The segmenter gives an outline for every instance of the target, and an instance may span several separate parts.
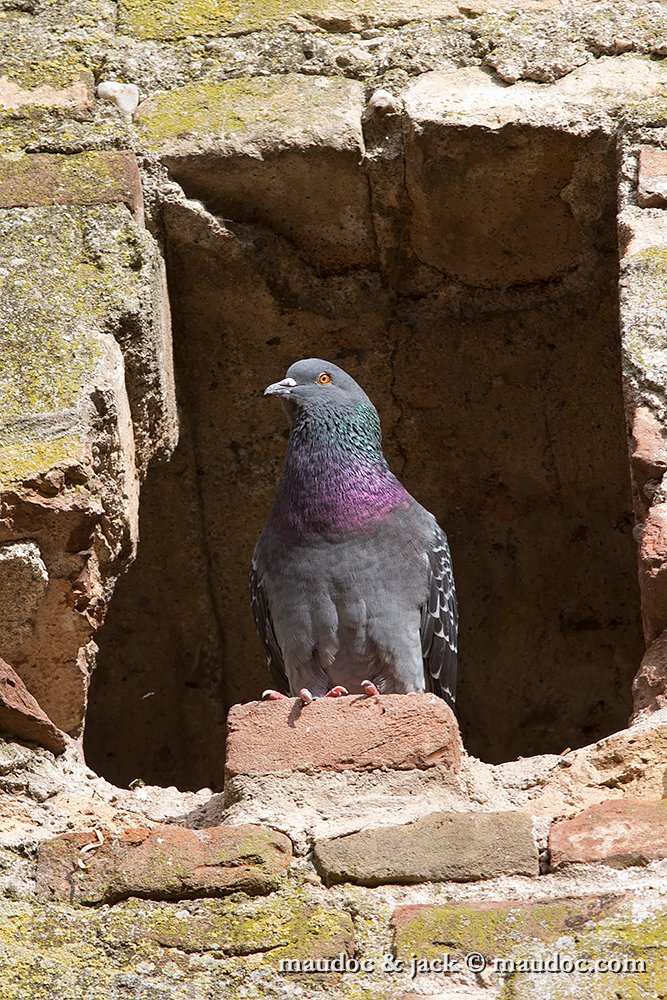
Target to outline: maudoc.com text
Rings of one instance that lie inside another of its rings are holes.
[[[370,974],[378,971],[394,975],[409,974],[411,978],[426,974],[451,974],[467,970],[474,973],[488,971],[502,975],[518,973],[609,974],[640,974],[648,972],[646,960],[623,956],[595,959],[583,956],[571,956],[558,952],[546,956],[519,958],[503,958],[489,957],[475,951],[464,955],[444,953],[436,958],[421,958],[401,959],[387,953],[380,959],[351,957],[342,952],[334,958],[281,958],[278,971],[285,973],[328,973],[332,972]]]

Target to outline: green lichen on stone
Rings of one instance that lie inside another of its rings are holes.
[[[5,483],[17,482],[54,467],[80,462],[83,451],[82,436],[87,419],[82,410],[87,394],[96,383],[97,373],[108,357],[112,342],[105,334],[129,310],[136,309],[143,293],[142,279],[148,235],[135,227],[125,206],[102,205],[93,207],[65,206],[0,210],[0,444],[0,479]]]
[[[446,904],[423,908],[419,907],[396,929],[395,946],[397,957],[408,960],[415,956],[428,959],[440,957],[443,951],[479,952],[488,957],[511,954],[515,952],[528,953],[536,943],[552,943],[573,925],[585,925],[599,909],[598,901],[560,900],[509,905],[497,904],[484,905]]]
[[[126,299],[139,294],[138,279],[132,276],[141,260],[141,236],[136,232],[126,209],[117,205],[88,208],[74,206],[5,210],[0,213],[0,349],[3,361],[0,371],[0,419],[5,426],[17,421],[76,408],[85,384],[89,384],[105,350],[99,336],[109,312],[123,310]]]
[[[80,464],[84,455],[85,443],[76,435],[66,435],[46,440],[35,440],[16,438],[11,441],[0,442],[0,488],[31,479],[55,467],[61,468]]]
[[[88,86],[92,86],[92,76],[90,68],[82,63],[80,53],[65,54],[59,57],[48,59],[40,58],[39,54],[34,52],[21,52],[16,47],[3,55],[0,65],[0,77],[5,77],[25,90],[35,90],[41,87],[47,87],[57,90],[64,90],[81,80]]]
[[[332,112],[339,112],[354,85],[343,79],[305,77],[297,73],[270,77],[244,77],[217,82],[206,80],[189,84],[155,96],[145,102],[136,118],[141,133],[149,146],[160,146],[164,141],[194,137],[223,137],[293,131],[303,135],[309,127],[328,122]]]
[[[28,903],[0,900],[0,992],[3,1000],[23,1000],[27,997],[61,999],[80,996],[121,996],[131,979],[133,996],[156,995],[174,1000],[219,996],[241,997],[248,973],[259,970],[274,976],[281,956],[303,958],[334,957],[351,945],[352,923],[349,915],[329,905],[306,900],[301,892],[288,892],[252,901],[242,896],[226,900],[212,899],[170,903],[133,899],[112,907],[93,909],[47,903]]]
[[[423,18],[453,15],[457,10],[445,0],[420,4],[403,0],[283,0],[183,0],[120,0],[120,30],[141,39],[172,40],[201,35],[213,35],[226,32],[243,33],[263,30],[301,18],[317,23],[326,23],[349,30],[372,25],[393,25]]]
[[[631,290],[624,305],[623,346],[628,362],[642,372],[645,377],[660,384],[664,382],[665,369],[664,354],[664,317],[667,306],[667,250],[660,246],[653,246],[634,253],[623,260],[622,288]]]
[[[157,3],[152,0],[121,0],[119,9],[120,29],[141,39],[158,39],[165,40],[185,37],[189,35],[216,34],[229,25],[238,15],[242,7],[240,0],[161,0]]]
[[[501,992],[499,1000],[534,1000],[538,985],[540,1000],[580,1000],[583,995],[589,1000],[606,1000],[610,997],[621,997],[625,1000],[646,1000],[664,995],[664,986],[667,981],[667,911],[659,905],[646,905],[631,897],[620,904],[601,909],[600,915],[565,928],[555,941],[536,944],[527,953],[515,949],[504,953],[507,957],[520,955],[535,962],[553,962],[557,959],[585,963],[586,971],[526,971],[519,965],[509,978]],[[599,962],[609,963],[604,969],[595,966]]]
[[[208,899],[185,904],[153,903],[131,900],[116,906],[105,916],[101,935],[110,947],[134,950],[146,956],[156,948],[177,950],[188,954],[212,952],[219,958],[248,958],[252,966],[268,965],[277,969],[281,958],[303,959],[338,953],[353,935],[353,925],[349,915],[335,908],[309,903],[297,892],[249,900],[240,896],[224,900]]]

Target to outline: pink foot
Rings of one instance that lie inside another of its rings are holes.
[[[338,684],[328,691],[324,697],[331,698],[338,698],[349,694],[348,690],[344,687]]]
[[[313,696],[309,690],[305,687],[299,690],[299,697],[304,705],[310,704],[314,700]]]
[[[287,697],[279,691],[271,689],[268,689],[262,692],[262,700],[287,700]]]
[[[374,684],[368,680],[364,680],[360,683],[366,697],[370,697],[381,694],[378,689],[375,684]]]

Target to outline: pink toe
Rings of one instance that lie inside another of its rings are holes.
[[[313,696],[309,690],[303,687],[299,692],[299,697],[304,704],[309,704],[314,700]]]
[[[325,697],[330,698],[338,698],[349,694],[348,690],[344,686],[338,685],[331,689],[326,693]]]
[[[276,690],[270,689],[266,689],[262,694],[262,700],[287,700],[285,695],[280,692]]]
[[[361,681],[361,686],[366,696],[370,697],[381,694],[376,686],[376,685],[368,680]]]

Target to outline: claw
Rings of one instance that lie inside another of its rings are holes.
[[[299,690],[299,697],[304,705],[310,704],[314,699],[313,696],[309,690],[305,687]]]
[[[368,680],[364,680],[360,683],[366,697],[370,697],[381,694],[375,684]]]
[[[330,698],[338,698],[349,694],[349,691],[344,687],[340,685],[336,685],[326,693],[325,697]]]
[[[270,689],[266,689],[262,694],[262,700],[287,700],[286,696],[280,692],[276,690]]]

